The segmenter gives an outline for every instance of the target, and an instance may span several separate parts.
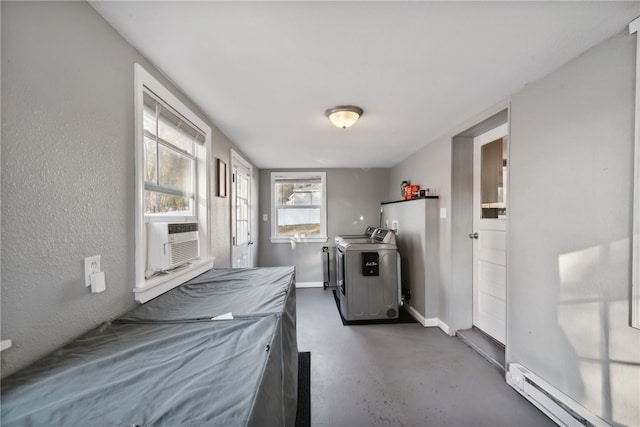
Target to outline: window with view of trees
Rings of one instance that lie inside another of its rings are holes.
[[[305,173],[301,172],[283,172],[279,173],[272,173],[272,198],[273,204],[272,225],[272,241],[289,241],[293,238],[315,241],[323,241],[327,239],[326,224],[326,189],[325,182],[326,174],[322,172]]]
[[[134,64],[135,116],[135,286],[133,290],[136,301],[143,303],[192,278],[212,268],[210,216],[209,206],[211,143],[212,128],[205,121],[168,88],[139,64]],[[160,275],[147,276],[149,238],[147,234],[151,223],[180,223],[196,222],[200,256],[179,268]]]
[[[145,215],[171,215],[194,216],[194,206],[196,165],[195,148],[196,143],[204,143],[204,135],[151,93],[145,91],[143,96],[144,102],[143,114],[144,126],[144,155],[145,169],[144,173],[145,201]]]

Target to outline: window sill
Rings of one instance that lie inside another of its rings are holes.
[[[297,237],[285,238],[275,238],[273,237],[270,239],[271,243],[324,243],[328,241],[328,237],[301,237],[295,238]]]
[[[135,299],[137,302],[144,303],[189,280],[213,268],[213,259],[195,261],[191,266],[175,272],[145,280],[141,286],[139,285],[134,288]]]

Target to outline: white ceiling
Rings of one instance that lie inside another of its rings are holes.
[[[91,1],[92,6],[134,46],[184,92],[233,143],[259,168],[391,167],[429,143],[546,74],[603,40],[624,30],[627,24],[640,14],[640,2],[532,2],[324,1],[246,2],[194,1]],[[353,127],[345,130],[334,127],[324,115],[326,109],[345,103],[363,107],[364,115]]]

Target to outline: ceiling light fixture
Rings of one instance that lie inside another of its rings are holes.
[[[336,126],[340,128],[347,128],[353,125],[359,118],[363,114],[363,110],[361,108],[354,106],[339,106],[334,108],[326,110],[326,114],[332,123]]]

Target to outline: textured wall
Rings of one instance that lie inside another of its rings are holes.
[[[508,362],[520,362],[599,416],[616,425],[636,425],[640,419],[640,331],[629,326],[629,296],[632,217],[634,76],[635,36],[619,35],[592,49],[537,83],[530,85],[513,98],[511,113],[510,176],[510,224],[508,247]]]
[[[1,354],[3,376],[31,362],[100,323],[134,307],[134,154],[133,63],[138,62],[167,85],[172,86],[97,14],[91,6],[83,2],[2,2],[2,271],[2,339],[13,339],[14,346]],[[212,200],[214,233],[213,250],[217,265],[229,265],[229,198]],[[101,255],[107,291],[93,296],[84,286],[83,257]],[[228,159],[231,144],[221,133],[213,131],[214,156]],[[188,105],[197,110],[185,97],[173,90]]]
[[[386,200],[388,193],[388,169],[330,169],[317,171],[327,171],[327,222],[329,241],[325,243],[299,243],[295,245],[284,243],[270,243],[271,228],[270,181],[271,170],[260,170],[260,220],[263,214],[268,214],[268,221],[260,221],[259,266],[285,265],[295,265],[297,282],[323,282],[321,255],[323,246],[334,246],[334,236],[342,234],[362,234],[368,225],[378,225],[380,220],[380,203]]]

